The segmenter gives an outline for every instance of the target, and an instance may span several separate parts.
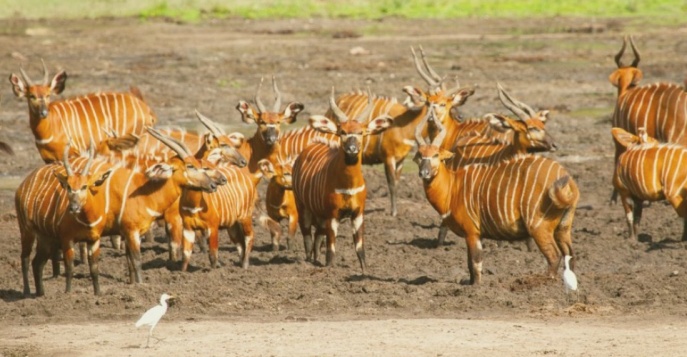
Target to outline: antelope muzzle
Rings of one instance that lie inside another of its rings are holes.
[[[268,127],[263,131],[262,135],[266,145],[271,146],[275,144],[278,138],[278,133],[276,128],[274,127]]]
[[[419,177],[424,180],[429,180],[432,176],[432,169],[431,160],[428,158],[422,158],[419,163]]]
[[[360,142],[357,138],[353,136],[346,137],[343,143],[343,149],[345,154],[348,155],[357,155],[360,151]]]

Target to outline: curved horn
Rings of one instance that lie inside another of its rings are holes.
[[[22,67],[20,65],[20,73],[24,81],[29,87],[34,85],[33,83]]]
[[[49,83],[49,73],[46,65],[43,59],[41,57],[41,59],[43,70],[44,77],[43,78],[43,84],[47,86]]]
[[[278,88],[275,76],[272,76],[273,88],[276,97],[274,105],[273,110],[276,114],[280,112],[281,102],[281,93]]]
[[[426,73],[425,73],[413,47],[411,45],[411,51],[413,56],[415,67],[417,71],[424,80],[431,86],[437,86],[438,84],[437,82]]]
[[[266,110],[263,104],[260,100],[259,96],[263,81],[264,78],[262,76],[261,79],[255,95],[254,98],[254,100],[258,108],[259,113],[262,113],[266,111]]]
[[[200,122],[215,136],[220,136],[224,134],[221,131],[212,120],[207,117],[203,115],[202,115],[196,108],[195,113]]]
[[[87,175],[91,167],[94,160],[95,148],[95,144],[92,137],[91,137],[90,142],[89,153],[89,157],[87,162],[82,171],[81,175]]]
[[[63,165],[65,168],[68,177],[69,176],[73,176],[73,172],[70,165],[68,160],[70,148],[70,143],[68,142],[65,146],[63,154]]]
[[[346,122],[348,119],[346,115],[337,105],[335,99],[335,89],[336,88],[332,87],[331,95],[329,101],[330,107],[335,116],[336,119],[341,123]]]
[[[154,137],[160,141],[174,151],[183,159],[184,159],[190,155],[184,147],[180,146],[178,142],[174,140],[170,137],[164,135],[154,128],[152,127],[146,127],[147,131]]]
[[[517,104],[504,89],[498,81],[497,83],[498,95],[500,100],[507,109],[508,109],[518,116],[522,121],[527,120],[530,116],[517,105]]]
[[[415,133],[415,139],[418,145],[426,145],[427,143],[422,136],[422,131],[429,118],[429,112],[416,128]]]
[[[442,143],[446,135],[446,131],[445,128],[439,119],[436,118],[436,114],[434,110],[432,109],[431,108],[428,114],[428,119],[430,115],[434,117],[433,121],[438,128],[439,132],[432,142],[431,145],[439,147]]]
[[[369,86],[367,89],[368,102],[367,105],[363,111],[362,111],[358,117],[358,121],[364,123],[368,121],[368,118],[373,110],[374,106],[375,106],[374,101],[374,97],[371,92]]]
[[[632,36],[630,36],[630,44],[634,54],[635,58],[632,63],[631,65],[632,67],[637,68],[638,65],[640,61],[640,55],[634,43]]]
[[[422,46],[421,45],[419,46],[422,60],[424,65],[428,72],[434,80],[439,81],[443,80],[442,79],[431,67],[428,63],[426,57],[425,53]]]
[[[450,96],[451,95],[459,90],[460,90],[461,86],[459,81],[457,77],[455,79],[456,85],[445,93]]]
[[[617,66],[619,68],[623,67],[622,60],[621,61],[622,55],[623,55],[626,48],[627,42],[627,36],[625,36],[623,40],[623,44],[620,50],[616,55],[614,58]]]

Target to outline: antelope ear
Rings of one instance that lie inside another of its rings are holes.
[[[238,132],[233,132],[228,135],[227,134],[227,138],[231,144],[234,148],[239,148],[243,145],[246,140],[244,135]]]
[[[204,134],[204,140],[206,147],[213,147],[213,144],[215,144],[216,140],[215,136],[211,133],[208,133]]]
[[[639,138],[636,136],[628,132],[621,128],[615,127],[611,129],[611,131],[614,141],[619,145],[624,148],[626,148],[634,144],[639,143]]]
[[[448,160],[454,157],[454,153],[450,151],[442,149],[439,154],[439,159],[442,161]]]
[[[337,134],[338,128],[337,124],[331,119],[321,115],[312,115],[309,119],[309,125],[314,129],[320,132],[333,134]]]
[[[223,158],[223,152],[221,148],[215,148],[211,150],[210,151],[205,159],[207,161],[214,165],[217,165]]]
[[[27,88],[25,84],[16,74],[12,73],[9,78],[9,80],[12,85],[12,89],[16,97],[22,98],[26,96],[26,94]]]
[[[95,181],[93,182],[92,186],[98,187],[99,186],[100,186],[109,178],[113,171],[113,169],[110,169],[103,174]]]
[[[68,186],[68,182],[67,184],[68,178],[68,176],[60,172],[59,173],[56,169],[52,171],[55,177],[58,181],[62,187],[64,189],[66,189]]]
[[[145,174],[148,179],[152,181],[163,181],[169,179],[172,175],[174,170],[172,166],[166,163],[157,163],[146,170]]]
[[[484,115],[484,119],[489,121],[490,126],[496,131],[504,133],[514,129],[510,122],[508,118],[502,115],[491,113]]]
[[[284,110],[283,115],[284,119],[287,124],[291,124],[296,121],[298,113],[299,114],[304,109],[304,105],[301,103],[297,102],[293,102],[288,104]]]
[[[258,162],[258,164],[259,170],[262,172],[263,176],[267,179],[271,179],[275,174],[274,166],[272,164],[268,159],[263,159]]]
[[[537,113],[537,117],[541,122],[545,122],[550,119],[549,118],[548,116],[550,112],[548,111],[550,110],[542,110]]]
[[[472,96],[475,92],[473,88],[463,88],[465,89],[461,89],[454,94],[452,96],[452,105],[455,106],[460,106],[464,104],[470,96]]]
[[[620,70],[617,70],[615,71],[609,75],[609,81],[613,86],[618,87],[619,87],[620,79],[621,75]]]
[[[257,114],[251,105],[245,101],[241,100],[236,107],[237,110],[241,113],[243,122],[250,124],[254,124],[257,117]]]
[[[411,86],[406,86],[402,89],[410,98],[403,102],[406,103],[406,102],[411,103],[415,106],[423,105],[426,101],[427,97],[425,93],[421,89]]]
[[[367,126],[366,135],[370,135],[377,134],[387,129],[393,124],[393,119],[387,115],[383,115],[376,118],[369,122]]]
[[[61,71],[55,75],[52,80],[50,85],[51,93],[54,94],[58,94],[62,93],[65,88],[67,78],[67,74],[65,71]]]
[[[632,78],[631,83],[633,86],[638,84],[643,78],[643,74],[642,71],[636,68],[633,68],[632,73]]]

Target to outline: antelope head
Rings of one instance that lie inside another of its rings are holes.
[[[425,181],[431,181],[438,173],[440,167],[445,160],[451,159],[454,155],[453,153],[440,147],[443,140],[446,135],[446,131],[441,121],[436,118],[436,114],[433,110],[429,110],[425,118],[420,125],[416,126],[415,137],[418,147],[414,160],[419,168],[419,177]],[[422,136],[422,129],[428,120],[434,120],[440,133],[430,142],[425,140]]]
[[[12,72],[9,78],[14,94],[20,98],[26,98],[28,102],[30,114],[36,116],[41,119],[45,119],[49,112],[48,108],[51,101],[51,95],[58,95],[64,90],[67,78],[66,71],[61,71],[55,75],[51,81],[49,81],[49,74],[46,66],[43,60],[41,60],[43,68],[43,79],[41,83],[35,84],[26,73],[22,67],[20,67],[21,78]]]
[[[177,186],[193,190],[211,193],[216,191],[217,187],[217,183],[207,174],[206,169],[199,160],[194,157],[183,143],[172,138],[164,135],[152,127],[146,128],[150,134],[178,154],[166,162],[158,163],[147,169],[146,176],[152,181],[163,181],[169,179],[173,179]]]
[[[438,119],[443,121],[449,114],[452,107],[463,105],[474,92],[474,88],[461,88],[460,84],[456,79],[456,86],[452,88],[446,88],[445,78],[440,77],[432,68],[427,61],[425,53],[422,47],[420,46],[421,61],[418,57],[413,46],[411,49],[416,70],[429,86],[427,91],[411,86],[404,87],[403,90],[409,97],[405,102],[409,105],[421,105],[427,107],[428,110],[434,110]]]
[[[64,168],[64,173],[55,169],[53,173],[63,189],[67,191],[68,207],[68,211],[72,214],[79,214],[86,203],[89,192],[93,191],[96,187],[100,186],[108,179],[112,172],[111,169],[100,175],[95,176],[89,172],[94,160],[94,144],[91,143],[88,160],[83,168],[80,172],[74,173],[68,159],[70,146],[68,143],[65,147],[62,164]]]
[[[220,128],[217,124],[196,110],[195,112],[198,120],[211,132],[204,134],[204,142],[205,150],[209,155],[205,158],[216,164],[221,163],[229,163],[241,167],[246,167],[247,161],[243,155],[237,150],[242,146],[243,142],[225,134],[224,130]]]
[[[625,65],[622,61],[623,55],[627,46],[628,36],[624,36],[623,43],[621,48],[614,58],[617,68],[609,77],[609,81],[616,87],[618,88],[620,94],[629,88],[636,86],[643,77],[641,70],[637,67],[640,61],[640,55],[634,43],[633,38],[629,36],[630,45],[633,52],[634,58],[632,62],[629,66]]]
[[[549,110],[536,112],[528,105],[515,99],[507,93],[500,83],[497,83],[498,94],[502,104],[514,114],[516,115],[517,119],[513,119],[506,116],[494,114],[488,114],[484,117],[488,119],[492,127],[498,131],[503,132],[513,131],[520,147],[526,148],[528,152],[533,152],[556,151],[557,147],[553,139],[545,130],[545,125],[548,119]]]
[[[295,158],[288,158],[284,160],[280,157],[275,165],[267,159],[263,159],[258,162],[259,167],[262,172],[264,177],[269,180],[274,180],[277,185],[285,189],[292,189],[292,171]]]
[[[346,158],[347,164],[356,164],[359,160],[361,153],[361,147],[364,136],[380,133],[388,128],[392,123],[392,118],[387,114],[383,114],[373,119],[369,119],[374,107],[374,97],[368,87],[368,104],[357,118],[349,119],[347,115],[337,106],[335,99],[335,91],[333,87],[329,102],[333,115],[333,119],[320,115],[314,115],[310,117],[309,123],[312,128],[318,131],[335,135],[339,137],[340,143]]]
[[[279,91],[275,77],[272,77],[273,89],[275,96],[275,101],[271,111],[267,110],[265,106],[260,99],[260,92],[263,81],[262,77],[253,100],[257,109],[245,101],[239,101],[236,108],[241,113],[243,122],[251,124],[255,122],[258,126],[258,130],[261,138],[267,146],[272,146],[277,140],[279,136],[282,122],[290,124],[296,121],[297,116],[304,108],[304,104],[297,102],[292,102],[287,105],[282,112],[281,107],[281,92]]]

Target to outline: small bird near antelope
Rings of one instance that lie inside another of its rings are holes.
[[[152,336],[153,330],[167,310],[168,306],[167,301],[175,299],[174,297],[165,293],[163,293],[160,298],[160,304],[153,307],[144,313],[142,317],[135,324],[136,328],[147,324],[150,328],[146,345],[146,348],[148,348],[150,339]]]
[[[573,258],[567,254],[564,259],[565,268],[563,274],[563,279],[566,292],[567,296],[572,290],[577,294],[578,285],[576,276],[574,272],[570,268],[570,260]]]

